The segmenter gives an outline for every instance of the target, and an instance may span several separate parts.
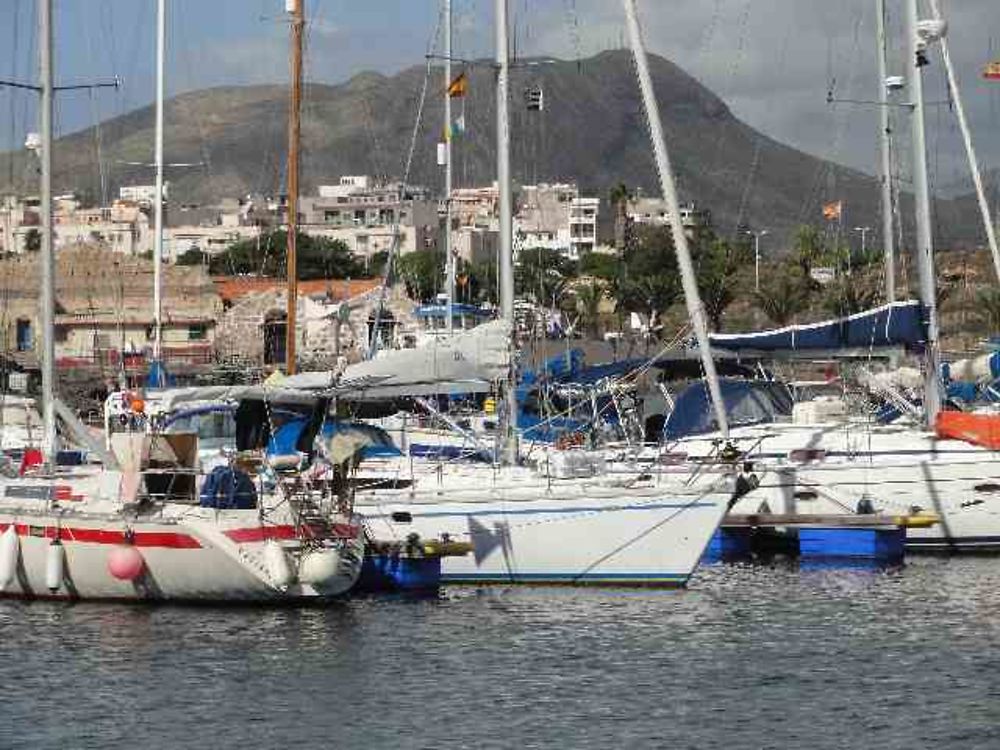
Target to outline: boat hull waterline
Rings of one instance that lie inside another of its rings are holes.
[[[231,518],[219,523],[208,513],[194,513],[204,517],[175,522],[127,522],[119,516],[79,518],[53,513],[11,514],[0,511],[0,538],[13,525],[17,539],[13,571],[4,569],[8,563],[0,559],[0,597],[130,601],[251,602],[318,601],[338,597],[349,591],[358,578],[364,545],[360,537],[311,542],[307,551],[291,525],[261,525],[257,511],[244,511],[246,519]],[[306,583],[295,576],[308,554],[327,556],[324,576]],[[268,559],[268,546],[280,546],[280,552],[288,561],[291,579],[277,577]],[[58,585],[46,575],[55,539],[63,549]],[[122,550],[129,550],[136,570],[114,570]]]
[[[366,520],[370,534],[402,539],[415,532],[423,539],[444,537],[472,543],[473,553],[442,560],[442,583],[540,584],[681,587],[687,583],[725,512],[733,493],[727,486],[672,492],[662,487],[600,487],[596,483],[582,492],[531,490],[464,491],[454,488],[392,496],[359,493],[355,500],[357,510]]]

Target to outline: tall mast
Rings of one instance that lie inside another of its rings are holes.
[[[445,220],[444,243],[446,258],[447,292],[447,332],[453,333],[453,307],[456,294],[455,279],[456,275],[455,262],[452,251],[452,207],[451,203],[453,174],[452,161],[452,117],[451,96],[448,89],[452,79],[452,0],[444,0],[445,30],[444,76],[445,80],[444,122],[445,148]]]
[[[156,83],[155,168],[154,247],[153,259],[154,281],[154,328],[153,361],[159,363],[162,351],[162,260],[163,236],[163,158],[164,112],[165,20],[166,11],[165,0],[157,0]]]
[[[933,425],[941,404],[939,377],[939,335],[930,211],[922,82],[923,46],[918,34],[918,15],[917,0],[905,0],[906,18],[908,82],[912,100],[911,120],[913,155],[913,176],[916,216],[916,258],[918,266],[920,297],[924,310],[927,339],[925,362],[924,414],[927,425]]]
[[[43,453],[49,465],[54,465],[58,447],[57,442],[54,394],[55,390],[54,303],[55,296],[51,174],[52,161],[53,69],[52,0],[38,0],[41,92],[40,113],[41,147],[40,153],[41,165],[40,195],[42,231],[41,236],[41,293],[40,330],[43,413]]]
[[[627,29],[636,64],[640,87],[646,111],[658,174],[667,210],[670,216],[674,245],[680,271],[687,310],[698,342],[703,366],[719,429],[724,439],[729,438],[729,426],[716,370],[710,348],[706,318],[699,294],[693,265],[680,215],[678,200],[661,121],[649,70],[647,56],[643,43],[634,0],[623,0],[627,23]]]
[[[302,78],[302,42],[304,23],[302,0],[286,0],[286,9],[291,16],[291,89],[288,131],[289,141],[287,171],[287,305],[286,328],[286,373],[290,375],[296,373],[296,325],[298,293],[296,248],[298,220],[300,114]]]
[[[886,300],[891,303],[896,300],[895,279],[895,260],[891,160],[891,145],[890,116],[888,104],[887,71],[886,18],[886,0],[876,0],[876,23],[877,37],[879,122],[880,180],[883,249],[884,255]]]
[[[951,59],[946,36],[940,38],[941,51],[956,112],[976,192],[977,198],[997,277],[1000,281],[1000,249],[998,249],[996,234],[984,188],[980,170],[963,105],[956,74]],[[939,21],[943,21],[938,0],[930,0],[930,5],[934,18]]]
[[[509,324],[514,337],[514,289],[512,233],[512,205],[509,142],[509,59],[508,36],[508,0],[496,0],[496,21],[497,105],[496,109],[497,127],[497,169],[498,183],[500,259],[499,264],[501,314]],[[515,463],[517,458],[517,435],[516,430],[518,410],[512,337],[511,373],[505,400],[507,407],[507,431],[504,449],[505,459],[508,463]]]

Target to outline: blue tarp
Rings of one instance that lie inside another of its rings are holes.
[[[546,360],[539,369],[524,370],[520,375],[519,380],[521,387],[531,386],[544,379],[561,380],[570,379],[581,370],[583,362],[583,352],[579,349],[571,349]]]
[[[710,334],[711,346],[733,351],[763,351],[767,352],[903,346],[920,349],[927,340],[922,315],[924,310],[919,302],[911,300],[889,304],[850,316],[814,324],[789,326],[768,331],[742,334]]]
[[[250,477],[243,471],[227,466],[216,466],[205,479],[200,494],[200,503],[201,507],[220,509],[239,509],[250,510],[255,508],[257,504],[256,490]]]
[[[399,456],[400,452],[383,428],[372,425],[355,422],[348,423],[332,421],[327,421],[322,428],[323,439],[330,439],[333,435],[349,433],[363,438],[367,443],[362,449],[362,456],[366,458],[378,456]],[[267,446],[267,454],[272,455],[287,455],[294,454],[303,430],[309,425],[309,419],[297,418],[286,422],[276,429]]]
[[[152,389],[160,389],[170,387],[176,385],[176,378],[168,373],[164,364],[161,361],[153,359],[150,363],[146,381],[146,387]]]
[[[719,382],[730,426],[737,426],[773,422],[778,415],[791,415],[793,399],[785,384],[772,381],[755,381],[724,379]],[[671,440],[688,436],[712,432],[718,429],[717,421],[709,397],[706,382],[697,382],[687,387],[677,397],[674,408],[664,424],[663,437]]]

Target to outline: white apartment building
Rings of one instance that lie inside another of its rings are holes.
[[[626,209],[628,218],[635,224],[662,226],[668,225],[670,221],[670,215],[665,201],[660,198],[635,197],[628,201]],[[689,234],[699,227],[711,226],[711,213],[706,209],[701,209],[693,202],[687,202],[679,205],[681,220],[685,230]]]
[[[522,249],[545,248],[559,252],[571,260],[578,260],[584,255],[594,250],[597,243],[597,224],[600,198],[580,197],[578,185],[572,184],[544,184],[522,186],[520,190],[514,222],[514,233],[515,257]]]
[[[397,183],[379,184],[374,178],[367,176],[343,176],[336,185],[319,186],[318,196],[302,197],[299,202],[299,219],[302,232],[344,241],[353,254],[367,261],[376,254],[390,250],[394,243],[398,243],[397,252],[404,254],[437,246],[440,222],[438,201],[429,199],[425,188]]]

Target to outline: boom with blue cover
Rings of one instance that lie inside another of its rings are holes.
[[[893,347],[902,346],[912,349],[922,349],[926,342],[926,331],[923,319],[923,308],[919,301],[910,300],[888,304],[849,316],[813,324],[788,326],[767,331],[739,334],[710,334],[710,342],[713,347],[733,351],[771,352]]]

